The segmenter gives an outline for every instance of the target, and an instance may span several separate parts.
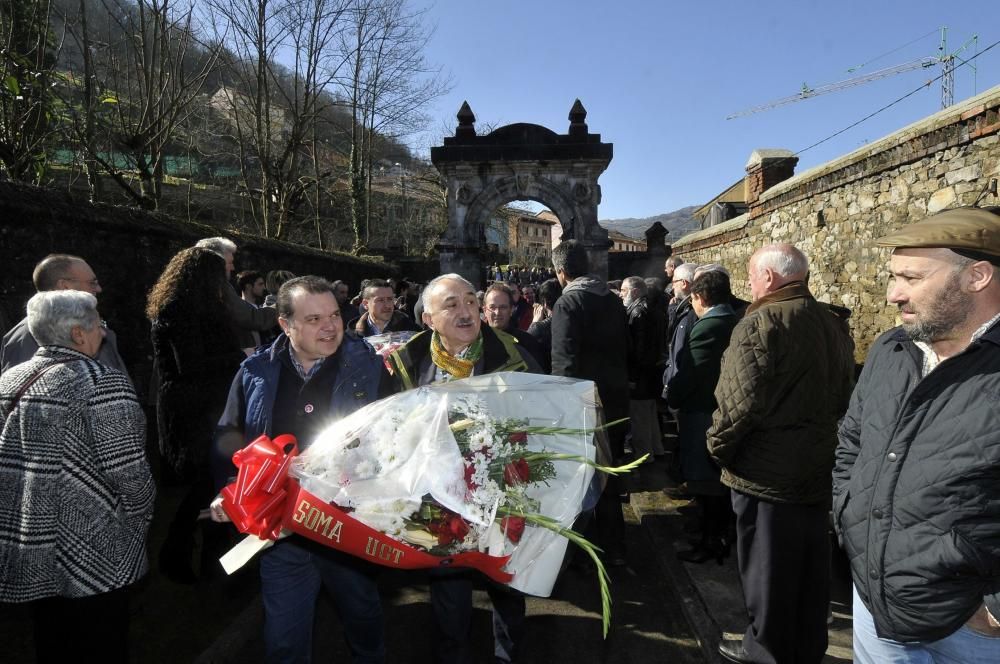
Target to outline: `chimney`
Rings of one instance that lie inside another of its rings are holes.
[[[747,174],[745,178],[745,200],[751,211],[751,217],[760,197],[763,192],[793,176],[798,159],[791,151],[784,149],[755,149],[751,155],[745,168]]]

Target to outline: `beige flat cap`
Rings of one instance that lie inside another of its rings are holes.
[[[984,209],[971,207],[946,210],[918,222],[908,225],[875,240],[875,245],[887,247],[910,247],[947,248],[963,253],[967,252],[1000,257],[1000,216]]]

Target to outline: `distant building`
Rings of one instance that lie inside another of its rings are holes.
[[[534,213],[511,207],[506,207],[498,210],[486,231],[486,241],[489,248],[504,257],[507,263],[533,267],[548,267],[551,262],[551,255],[553,230],[558,224],[558,219],[550,212],[546,210]]]
[[[613,230],[608,230],[609,240],[613,243],[608,252],[642,252],[646,251],[646,244],[645,240],[640,240],[632,238],[620,232]]]
[[[688,232],[711,227],[729,220],[746,212],[748,208],[746,202],[745,185],[742,180],[715,197],[707,203],[693,212],[692,217],[698,223],[692,228],[684,230]],[[677,237],[683,236],[686,232],[678,232]]]

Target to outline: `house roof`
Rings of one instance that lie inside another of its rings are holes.
[[[729,188],[718,195],[692,213],[692,217],[701,218],[708,214],[712,206],[718,203],[745,203],[746,201],[744,180],[740,180]]]

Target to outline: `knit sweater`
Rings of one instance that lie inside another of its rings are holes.
[[[138,580],[147,570],[146,535],[152,515],[155,489],[144,452],[145,421],[136,394],[125,375],[71,349],[45,345],[31,360],[8,370],[0,380],[0,602],[25,602],[50,596],[83,597],[114,590]],[[30,386],[15,406],[11,406],[20,388],[45,367],[50,367]]]

